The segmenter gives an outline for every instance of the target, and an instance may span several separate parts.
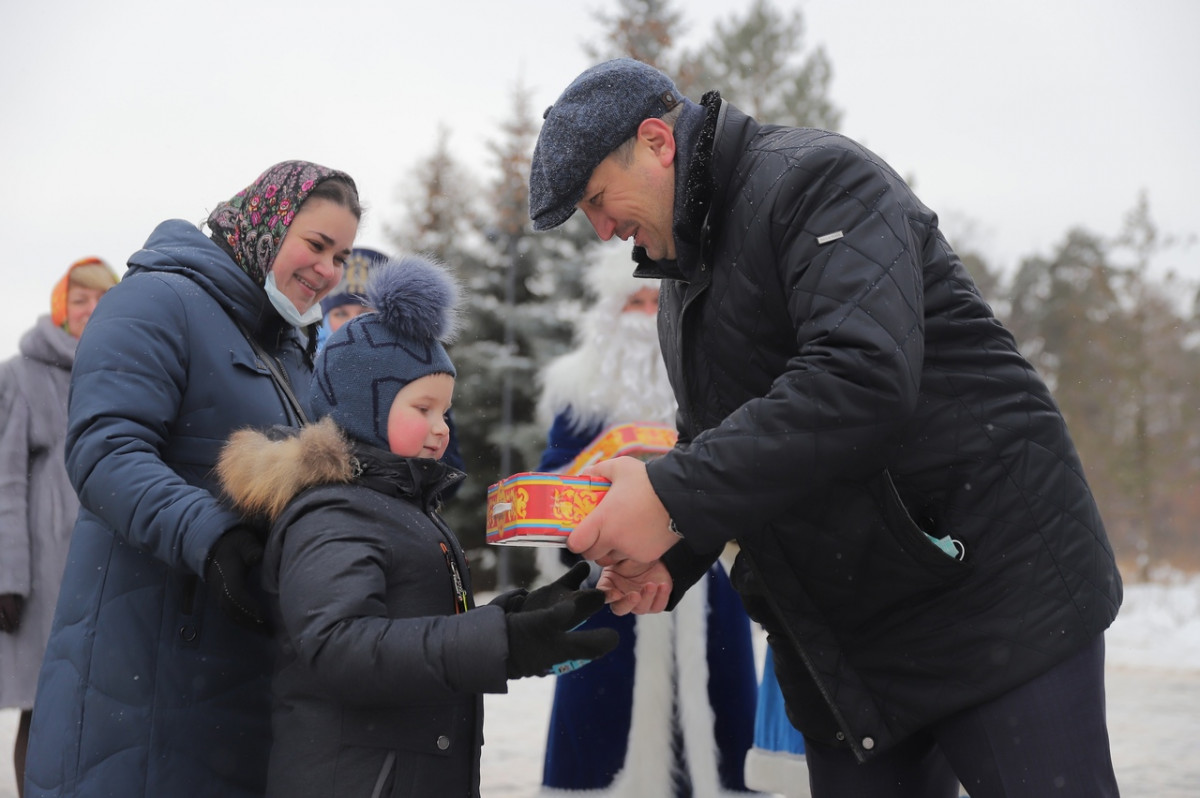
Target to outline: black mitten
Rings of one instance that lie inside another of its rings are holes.
[[[506,614],[508,645],[507,677],[512,679],[570,672],[608,653],[617,646],[620,639],[616,630],[608,628],[580,631],[571,631],[604,606],[604,593],[599,590],[591,589],[569,592],[550,607]]]
[[[498,595],[489,602],[489,606],[499,606],[505,613],[520,611],[528,593],[527,589],[519,588],[504,592]]]
[[[247,527],[235,527],[220,537],[210,551],[205,568],[205,580],[216,593],[218,606],[235,622],[247,628],[264,633],[269,633],[264,609],[259,598],[251,592],[249,574],[252,568],[261,562],[264,550],[256,535]]]
[[[19,628],[23,610],[24,598],[21,594],[9,593],[0,595],[0,632],[11,633],[16,633]]]
[[[586,561],[579,561],[570,570],[553,582],[531,592],[517,608],[520,611],[525,612],[543,609],[554,605],[573,592],[578,590],[590,573],[590,564]]]
[[[590,572],[590,565],[585,561],[580,561],[571,569],[555,581],[532,592],[522,589],[510,590],[495,597],[488,605],[501,607],[506,613],[520,612],[546,608],[552,605],[570,593],[578,589]]]

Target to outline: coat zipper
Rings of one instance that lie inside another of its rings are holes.
[[[460,573],[453,556],[445,542],[441,541],[439,545],[443,554],[449,571],[451,575],[455,594],[454,603],[455,615],[469,610],[468,599]]]
[[[817,675],[817,671],[805,649],[799,644],[785,618],[770,592],[765,589],[766,583],[753,557],[743,548],[739,555],[746,557],[748,565],[753,571],[759,584],[764,586],[762,597],[768,604],[772,612],[782,627],[788,641],[800,656],[809,674],[850,746],[856,758],[860,763],[866,761],[861,744],[851,732],[843,714],[834,702],[825,684]]]

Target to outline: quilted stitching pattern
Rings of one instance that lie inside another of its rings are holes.
[[[710,259],[679,265],[689,282],[664,285],[664,353],[680,402],[688,453],[668,455],[649,467],[656,490],[696,550],[710,550],[736,536],[747,553],[738,587],[758,591],[758,619],[801,650],[854,740],[873,737],[875,753],[939,717],[1002,692],[1055,664],[1109,626],[1120,603],[1120,581],[1106,535],[1072,443],[1048,389],[989,310],[936,226],[936,218],[885,163],[851,141],[822,131],[761,127],[731,108],[716,144],[717,191],[710,214]],[[931,570],[921,543],[920,532],[951,535],[965,545],[966,561]],[[885,516],[873,487],[887,469],[903,502],[898,515]],[[746,577],[751,559],[761,578]]]

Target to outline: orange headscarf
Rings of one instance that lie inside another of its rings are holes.
[[[98,257],[85,257],[73,263],[52,290],[51,299],[51,321],[56,326],[61,327],[67,321],[67,299],[71,273],[78,267],[94,264],[102,265],[111,272],[111,267]],[[118,277],[113,273],[114,284]]]

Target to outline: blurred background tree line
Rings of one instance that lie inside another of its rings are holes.
[[[1012,275],[1001,274],[965,241],[951,239],[983,294],[1048,381],[1070,425],[1127,579],[1144,578],[1149,568],[1165,562],[1186,570],[1200,570],[1200,550],[1194,530],[1200,522],[1200,471],[1200,334],[1197,285],[1176,274],[1152,275],[1154,257],[1183,243],[1155,228],[1147,196],[1135,198],[1121,230],[1102,233],[1072,228],[1052,253],[1025,256]],[[482,181],[453,158],[452,131],[443,130],[438,145],[402,183],[403,214],[388,230],[397,252],[428,252],[455,271],[467,294],[463,333],[450,350],[458,371],[454,416],[469,477],[444,513],[471,553],[476,589],[529,582],[535,570],[532,550],[484,546],[486,489],[499,478],[536,467],[547,433],[535,418],[539,371],[549,360],[571,347],[572,321],[587,304],[581,273],[599,239],[579,213],[553,232],[534,234],[528,220],[528,173],[543,110],[530,108],[527,90],[514,87],[511,114],[489,141],[494,177]],[[761,0],[717,23],[706,42],[693,50],[679,45],[687,24],[671,0],[614,0],[614,12],[596,14],[606,34],[586,52],[593,61],[628,55],[661,68],[694,100],[710,88],[762,121],[837,130],[842,115],[827,95],[833,68],[822,48],[804,48],[804,19]]]

